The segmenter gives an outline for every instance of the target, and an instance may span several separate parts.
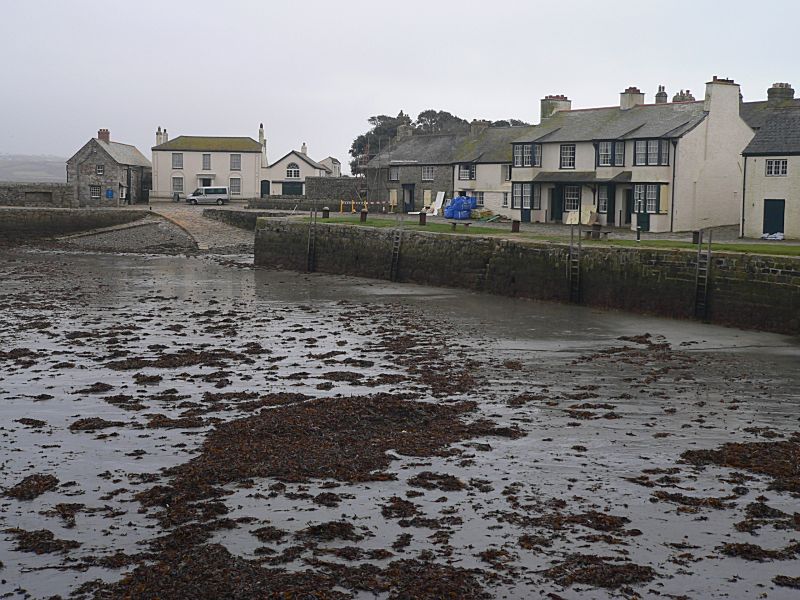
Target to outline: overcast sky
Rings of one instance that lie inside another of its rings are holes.
[[[135,144],[149,157],[157,125],[166,127],[172,138],[182,134],[256,136],[259,122],[265,123],[270,161],[307,142],[311,158],[337,157],[346,165],[351,140],[368,128],[366,118],[376,114],[416,113],[428,108],[447,110],[464,118],[516,118],[538,123],[539,99],[547,93],[565,93],[576,108],[617,104],[620,91],[631,84],[641,87],[650,103],[659,84],[665,85],[670,97],[680,88],[689,88],[700,99],[712,74],[739,81],[746,100],[764,99],[772,82],[789,81],[800,91],[800,40],[797,33],[800,5],[796,0],[670,0],[656,3],[637,0],[546,2],[505,0],[501,2],[410,0],[399,2],[364,1],[166,0],[1,0],[0,11],[0,153],[71,155],[102,127],[110,129],[112,140]]]

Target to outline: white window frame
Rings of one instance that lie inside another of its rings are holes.
[[[181,176],[174,176],[171,178],[172,182],[172,191],[173,193],[177,192],[180,193],[184,192],[184,178]]]
[[[787,176],[788,170],[788,159],[766,159],[765,164],[765,176],[772,177],[780,177]]]
[[[647,166],[647,140],[636,140],[635,143],[634,166]]]
[[[230,156],[230,171],[242,171],[242,155],[238,153],[231,153]]]
[[[581,186],[568,185],[564,187],[564,211],[576,211],[580,209],[581,191]]]
[[[183,169],[183,153],[172,153],[172,169],[179,169],[177,170]]]
[[[517,209],[521,208],[522,202],[522,183],[514,183],[512,186],[512,198],[511,209]]]
[[[541,184],[533,184],[533,199],[532,206],[533,210],[541,210]]]
[[[105,173],[105,165],[103,164],[96,164],[95,167],[95,174],[98,175],[104,175]]]
[[[461,181],[465,181],[474,180],[476,171],[475,165],[471,164],[460,164],[458,172],[458,179]]]
[[[532,183],[525,183],[522,187],[522,208],[530,210],[531,206],[531,191]]]
[[[241,177],[231,177],[229,180],[229,190],[231,195],[241,195]]]
[[[647,165],[652,166],[659,164],[659,151],[660,147],[659,140],[651,139],[647,141]]]
[[[602,185],[598,187],[598,199],[597,212],[603,214],[607,213],[608,207],[608,186]]]
[[[515,144],[513,147],[513,167],[523,167],[523,151],[522,144]]]
[[[500,205],[504,208],[508,208],[509,206],[509,192],[503,192],[502,195],[502,205]]]
[[[658,212],[658,186],[654,184],[648,184],[646,187],[646,204],[645,208],[647,213],[654,214]]]
[[[211,154],[209,153],[204,153],[202,156],[202,170],[210,170],[211,168]]]
[[[645,212],[646,185],[644,184],[634,184],[634,208],[633,212],[638,214]]]
[[[600,141],[598,144],[598,166],[612,166],[612,161],[613,143],[610,141]]]
[[[93,199],[99,199],[101,196],[101,186],[99,185],[90,185],[89,188],[90,198]]]
[[[286,179],[300,179],[300,169],[297,163],[292,162],[287,165],[286,170]]]
[[[542,144],[532,144],[532,165],[530,166],[537,167],[541,167],[542,151]]]
[[[476,203],[477,207],[484,207],[485,205],[485,196],[483,191],[476,191],[472,193],[474,194],[473,195],[476,199]]]
[[[575,169],[576,161],[576,144],[562,144],[560,147],[560,169]]]
[[[389,181],[399,181],[399,167],[397,166],[390,166],[388,172],[388,177]]]
[[[532,166],[532,144],[525,144],[523,147],[523,167],[528,167]]]
[[[435,173],[434,166],[422,166],[421,181],[433,181]]]
[[[625,141],[616,141],[614,144],[614,166],[625,167]]]

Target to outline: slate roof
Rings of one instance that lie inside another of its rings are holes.
[[[740,107],[740,115],[745,122],[754,130],[758,130],[775,111],[787,107],[800,107],[800,98],[796,99],[790,100],[777,107],[771,106],[767,100],[762,101],[744,102]]]
[[[534,131],[535,127],[489,127],[475,137],[467,135],[458,145],[454,154],[455,162],[475,163],[510,163],[512,159],[512,142],[520,136],[529,135]]]
[[[382,151],[367,164],[368,168],[409,165],[446,165],[463,162],[492,163],[510,163],[512,158],[511,141],[535,128],[532,127],[488,127],[475,137],[468,133],[446,134],[416,134],[393,142],[390,147]]]
[[[151,150],[158,151],[183,151],[228,152],[261,152],[261,144],[249,137],[225,137],[203,136],[180,136],[159,145],[153,146]]]
[[[285,155],[268,166],[269,169],[282,161],[291,155],[295,156],[299,159],[305,162],[313,168],[331,172],[331,169],[324,165],[313,160],[303,153],[298,151],[292,150]]]
[[[537,182],[554,183],[623,183],[632,181],[632,171],[623,171],[610,178],[598,178],[596,171],[552,171],[550,172],[540,172],[534,177],[533,181]]]
[[[557,112],[529,133],[518,138],[515,142],[575,142],[601,140],[649,138],[673,138],[682,136],[700,123],[706,116],[703,101],[639,105],[624,111],[617,106],[587,109],[579,109]]]
[[[772,108],[753,138],[743,152],[744,155],[800,155],[800,104],[794,107],[782,108]]]
[[[148,167],[152,167],[151,163],[135,146],[117,142],[107,142],[97,139],[96,141],[118,164],[125,165]]]

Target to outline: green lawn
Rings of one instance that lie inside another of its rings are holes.
[[[346,224],[358,226],[385,228],[394,228],[400,223],[403,229],[417,231],[425,231],[437,233],[453,233],[450,223],[430,222],[425,226],[420,226],[415,218],[400,222],[387,218],[373,218],[362,224],[357,216],[353,217],[345,216],[343,217],[333,217],[319,222]],[[747,243],[723,242],[721,243],[712,243],[712,250],[718,252],[730,252],[765,255],[800,256],[800,245],[794,245],[778,243]],[[562,236],[538,234],[523,232],[519,234],[511,234],[510,225],[506,228],[481,227],[475,223],[466,228],[458,225],[455,234],[500,236],[552,242],[562,243],[570,241],[568,235]],[[598,241],[581,241],[588,246],[610,246],[656,248],[674,248],[696,250],[696,245],[689,242],[670,240],[642,240],[638,242],[632,239],[613,239]]]

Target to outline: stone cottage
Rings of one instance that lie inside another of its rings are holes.
[[[114,206],[147,202],[152,180],[152,167],[150,162],[135,146],[118,142],[111,142],[109,129],[100,129],[96,138],[91,139],[67,161],[67,183],[75,187],[75,195],[79,206]]]

